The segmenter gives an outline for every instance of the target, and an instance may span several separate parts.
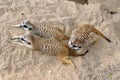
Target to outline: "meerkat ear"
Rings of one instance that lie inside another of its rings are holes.
[[[24,22],[23,20],[23,24],[29,24],[31,22],[29,20],[25,20]]]

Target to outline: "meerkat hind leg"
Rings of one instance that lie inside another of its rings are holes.
[[[66,64],[71,64],[73,67],[74,69],[75,66],[71,59],[67,56],[60,54],[58,56],[57,54],[57,59],[61,61]]]

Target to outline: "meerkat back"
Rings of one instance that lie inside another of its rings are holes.
[[[44,38],[51,38],[52,37],[58,40],[64,40],[69,39],[64,33],[64,31],[58,27],[54,27],[49,23],[40,23],[39,27],[36,28],[36,30],[34,30],[34,34],[38,35]],[[62,24],[60,25],[61,24],[57,25],[62,27],[63,25]]]
[[[72,31],[71,37],[68,44],[71,48],[76,49],[78,49],[82,47],[87,47],[95,44],[99,39],[99,37],[101,37],[109,42],[111,42],[108,38],[104,36],[101,32],[94,28],[92,25],[88,24],[83,24],[79,26]]]
[[[42,52],[46,54],[55,55],[56,55],[63,52],[66,53],[68,53],[68,49],[61,43],[60,42],[53,38],[41,38],[43,37],[39,38],[41,37],[34,36],[34,40],[33,38],[34,43],[34,47]]]
[[[52,37],[58,40],[63,40],[61,39],[65,40],[63,39],[69,39],[65,34],[64,36],[64,31],[58,27],[54,27],[49,23],[44,23],[44,22],[39,24],[39,27],[37,27],[34,25],[29,21],[24,21],[19,25],[17,26],[19,26],[26,30],[26,33],[32,32],[31,33],[44,38],[51,38]],[[62,23],[61,26],[63,26]],[[60,27],[60,24],[59,25]]]

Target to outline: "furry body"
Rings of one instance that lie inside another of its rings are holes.
[[[94,28],[95,27],[89,24],[84,24],[76,28],[72,31],[71,37],[68,43],[69,47],[73,49],[78,50],[81,48],[88,48],[90,46],[95,44],[99,39],[99,37],[101,37],[109,42],[111,42],[108,38],[104,36],[101,32]]]
[[[75,54],[73,50],[72,50],[66,45],[53,38],[43,38],[33,35],[30,33],[29,34],[21,35],[23,36],[18,36],[11,38],[11,42],[15,44],[17,44],[30,48],[30,49],[39,50],[43,53],[46,54],[55,55],[57,58],[58,59],[62,61],[64,63],[70,64],[74,66],[73,62],[68,58],[69,55],[74,56],[83,56],[87,53],[83,54]]]
[[[58,27],[53,27],[52,24],[48,23],[43,23],[45,22],[41,23],[40,23],[39,27],[37,27],[31,23],[32,22],[25,20],[27,21],[23,21],[21,24],[15,25],[13,26],[17,26],[22,28],[27,31],[25,32],[27,33],[31,33],[31,34],[39,36],[45,38],[54,38],[58,40],[65,40],[70,39],[65,35],[64,34],[63,26],[65,26],[63,24],[59,24]]]

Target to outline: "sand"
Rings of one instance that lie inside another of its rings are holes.
[[[0,80],[120,80],[120,25],[120,12],[120,2],[119,0],[113,1],[115,0],[109,0],[109,2],[102,0],[88,0],[88,5],[86,4],[82,5],[82,4],[71,1],[63,0],[65,1],[59,0],[0,0]],[[109,43],[103,39],[100,39],[100,40],[95,46],[91,48],[88,54],[82,57],[71,57],[76,66],[76,70],[70,65],[64,65],[53,56],[45,55],[38,51],[33,51],[27,48],[17,45],[10,44],[6,41],[11,37],[24,34],[24,30],[17,28],[12,28],[12,26],[11,25],[19,23],[24,20],[28,19],[34,24],[39,27],[40,22],[48,21],[55,22],[59,22],[63,23],[66,27],[66,35],[70,36],[72,30],[78,25],[82,22],[88,22],[92,24],[113,42]]]

